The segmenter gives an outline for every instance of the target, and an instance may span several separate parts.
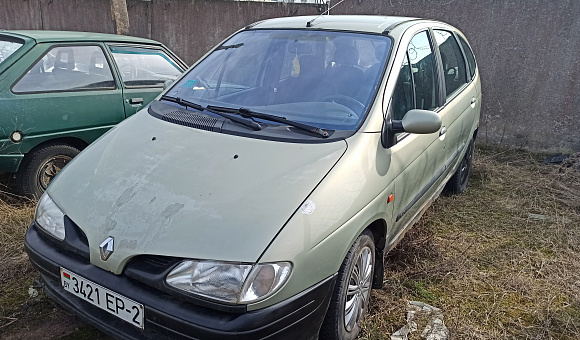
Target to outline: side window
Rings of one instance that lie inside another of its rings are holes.
[[[465,54],[469,67],[470,78],[473,78],[475,74],[476,70],[476,64],[474,56],[472,51],[468,43],[460,36],[458,36],[461,45]]]
[[[161,50],[155,49],[136,47],[114,46],[110,46],[113,57],[119,69],[123,83],[127,86],[155,86],[153,87],[163,86],[164,81],[176,79],[182,72],[175,62],[169,58],[167,54]]]
[[[0,37],[0,64],[20,48],[23,44],[22,42],[16,41],[6,40],[8,39],[4,37]]]
[[[432,110],[436,108],[437,104],[435,68],[435,61],[427,31],[423,31],[415,35],[408,46],[408,55],[412,74],[415,88],[415,104],[418,109]]]
[[[465,62],[460,48],[456,40],[451,32],[440,30],[434,30],[435,39],[438,45],[441,56],[447,97],[448,98],[460,87],[467,82]]]
[[[406,55],[401,67],[401,68],[394,91],[391,104],[392,110],[392,120],[401,120],[408,111],[414,108],[413,97],[413,85],[411,71],[408,60],[408,55]]]
[[[13,87],[13,93],[30,93],[87,90],[115,89],[115,84],[110,67],[100,46],[61,46],[50,49]]]

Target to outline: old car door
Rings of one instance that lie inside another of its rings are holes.
[[[19,65],[25,64],[21,73],[11,73],[12,78],[5,83],[12,84],[10,88],[1,92],[4,111],[11,112],[12,128],[21,131],[28,142],[21,144],[31,146],[62,135],[77,137],[89,143],[94,140],[125,117],[122,102],[122,92],[114,78],[110,63],[101,44],[58,43],[60,44],[39,44],[19,61]],[[30,150],[20,150],[24,153]]]
[[[108,47],[115,62],[122,82],[125,113],[127,117],[135,113],[145,105],[152,101],[163,89],[163,84],[168,80],[173,80],[183,73],[185,68],[181,61],[160,47],[148,46],[124,45],[112,45],[111,43]]]
[[[475,85],[471,80],[463,53],[453,32],[449,30],[439,29],[433,29],[434,40],[437,46],[441,61],[441,70],[446,97],[445,102],[440,112],[443,123],[443,128],[446,132],[443,136],[446,141],[446,164],[451,168],[459,159],[461,152],[471,139],[469,135],[476,112],[477,92]]]
[[[395,170],[398,174],[395,180],[394,209],[394,227],[389,229],[389,239],[396,241],[410,222],[421,213],[426,201],[442,181],[445,168],[444,162],[445,138],[441,138],[441,134],[444,130],[438,133],[424,134],[415,134],[401,133],[396,138],[396,143],[391,149],[393,166],[398,167]],[[440,106],[439,85],[437,73],[437,61],[430,36],[429,31],[424,29],[413,36],[405,50],[405,54],[393,94],[389,111],[390,119],[395,120],[401,120],[408,111],[415,108],[440,112]]]

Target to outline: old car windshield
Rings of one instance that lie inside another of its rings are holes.
[[[23,44],[19,42],[4,40],[0,39],[0,64],[4,62],[7,58],[19,49]]]
[[[365,115],[375,93],[390,46],[390,39],[384,36],[343,32],[296,30],[251,30],[241,31],[215,50],[197,65],[166,94],[205,105],[213,105],[248,109],[285,117],[290,120],[314,125],[324,129],[341,130],[355,130]]]

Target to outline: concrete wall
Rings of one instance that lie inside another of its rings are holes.
[[[148,2],[137,0],[127,0],[131,26],[129,31],[132,35],[151,38],[163,42],[178,54],[186,63],[191,64],[211,48],[234,32],[254,22],[265,19],[283,16],[318,14],[319,6],[311,5],[264,2],[237,2],[219,0],[215,1],[207,0],[155,0]]]
[[[580,151],[580,49],[580,0],[570,0],[346,0],[330,12],[334,14],[363,14],[412,16],[432,18],[450,23],[463,31],[472,45],[480,68],[483,86],[483,108],[479,142],[547,151]],[[239,28],[258,20],[281,16],[314,14],[320,11],[319,6],[283,3],[237,2],[218,0],[127,0],[131,34],[161,41],[178,53],[187,63],[191,63],[202,55],[211,47]],[[110,9],[110,0],[0,0],[0,28],[13,29],[50,29],[92,31],[114,33],[115,25]]]

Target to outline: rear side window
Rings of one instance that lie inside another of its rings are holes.
[[[447,99],[454,94],[454,92],[467,82],[466,69],[466,65],[460,48],[454,36],[451,32],[442,30],[434,30],[435,39],[441,55],[445,84]]]
[[[110,67],[100,46],[61,46],[50,49],[14,86],[13,93],[34,93],[67,91],[115,89],[115,84]]]
[[[182,72],[175,62],[162,50],[148,48],[132,47],[111,46],[110,49],[121,74],[122,80],[125,85],[129,87],[134,86],[140,87],[145,86],[159,87],[163,85],[165,81],[176,79]]]
[[[475,74],[476,70],[476,62],[472,51],[468,43],[460,36],[458,36],[461,45],[465,54],[468,64],[469,68],[470,78],[473,78]]]
[[[24,44],[19,42],[6,40],[0,40],[0,64],[20,48],[20,47]]]
[[[427,31],[423,31],[415,35],[408,46],[408,53],[415,90],[415,99],[416,109],[432,110],[436,108],[437,104],[435,68],[435,61]]]

